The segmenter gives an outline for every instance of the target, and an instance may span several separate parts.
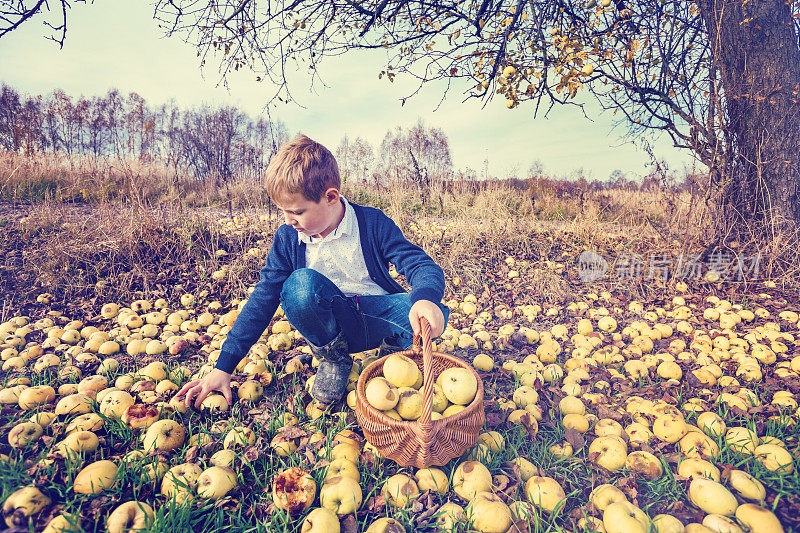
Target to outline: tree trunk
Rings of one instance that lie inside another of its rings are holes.
[[[708,32],[715,63],[721,77],[721,96],[726,103],[727,126],[723,126],[732,140],[733,151],[723,158],[721,171],[722,205],[727,223],[751,226],[754,222],[761,225],[787,221],[796,225],[800,220],[800,107],[798,103],[798,84],[800,80],[800,55],[791,12],[784,0],[700,0],[701,15]]]

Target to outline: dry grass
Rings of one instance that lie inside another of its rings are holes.
[[[230,263],[227,277],[216,284],[221,295],[241,297],[254,280],[263,258],[243,254],[253,246],[266,250],[275,226],[258,221],[276,213],[260,183],[242,180],[221,184],[176,177],[162,166],[144,162],[117,162],[100,166],[90,159],[45,155],[32,158],[7,153],[0,155],[0,199],[25,206],[6,217],[8,230],[3,238],[5,269],[13,269],[15,281],[4,292],[35,290],[59,291],[63,297],[130,297],[192,290],[223,264]],[[574,261],[581,249],[592,249],[615,258],[624,253],[701,253],[711,239],[708,229],[715,209],[698,193],[656,188],[644,191],[571,189],[543,180],[510,182],[436,184],[424,194],[413,184],[393,184],[387,186],[346,183],[342,190],[347,199],[384,209],[409,237],[431,253],[451,278],[459,276],[469,291],[481,292],[487,271],[496,271],[507,256],[524,258],[539,266],[550,260]],[[749,254],[761,250],[763,274],[779,279],[786,287],[795,286],[800,273],[797,234],[776,233],[768,242],[722,243],[720,248],[732,253]],[[530,290],[562,302],[570,291],[552,272],[541,271]],[[216,219],[237,216],[258,222],[228,231]],[[218,258],[214,252],[225,248],[233,259]],[[22,225],[15,222],[22,214],[27,217]],[[633,285],[632,294],[642,289]]]

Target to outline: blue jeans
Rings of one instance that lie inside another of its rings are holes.
[[[407,349],[413,343],[413,333],[408,316],[412,305],[408,293],[380,295],[346,296],[330,279],[313,269],[304,268],[294,271],[284,282],[280,297],[282,308],[287,319],[313,347],[324,347],[342,333],[347,341],[350,354],[376,348],[384,344],[397,348]],[[446,322],[450,309],[440,304]]]

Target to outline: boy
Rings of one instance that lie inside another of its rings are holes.
[[[444,272],[422,249],[406,240],[395,223],[380,210],[347,202],[340,194],[340,176],[335,158],[325,147],[302,134],[280,148],[270,162],[267,171],[267,185],[269,196],[284,213],[285,224],[278,228],[259,281],[228,334],[214,370],[205,377],[187,384],[176,394],[189,406],[195,397],[195,408],[213,391],[220,391],[232,405],[230,382],[232,372],[266,328],[280,303],[288,320],[303,336],[320,362],[311,393],[322,409],[336,402],[344,395],[352,363],[351,354],[385,345],[397,349],[406,349],[420,330],[422,316],[430,322],[432,339],[443,332],[449,310],[440,304],[444,290]],[[413,286],[409,294],[388,274],[388,262],[392,262]]]

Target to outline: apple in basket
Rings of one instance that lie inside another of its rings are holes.
[[[475,397],[477,393],[478,387],[477,379],[473,372],[465,368],[459,367],[452,367],[443,371],[437,379],[437,383],[440,385],[445,396],[451,403],[458,405],[469,405]]]

